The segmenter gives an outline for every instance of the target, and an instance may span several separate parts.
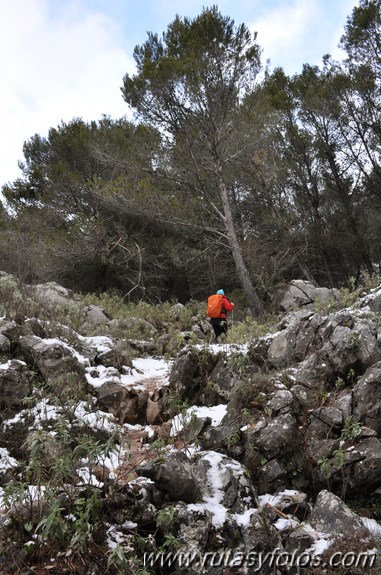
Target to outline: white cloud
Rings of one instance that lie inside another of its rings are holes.
[[[286,73],[291,74],[301,72],[303,64],[320,65],[325,54],[329,53],[333,56],[339,56],[337,45],[343,32],[346,19],[356,2],[355,0],[337,0],[333,3],[320,0],[286,0],[282,2],[270,3],[262,10],[260,17],[251,21],[248,25],[251,30],[258,32],[257,41],[263,49],[263,61],[270,59],[270,68],[277,66],[283,67]]]
[[[133,62],[122,46],[122,32],[117,23],[101,13],[82,13],[70,2],[65,3],[56,19],[49,12],[49,0],[14,0],[0,5],[0,19],[1,23],[0,46],[1,53],[7,55],[0,60],[2,87],[0,97],[0,127],[2,136],[0,142],[1,166],[0,185],[18,177],[17,160],[22,160],[22,146],[24,141],[36,133],[46,135],[49,128],[58,125],[62,120],[67,122],[76,117],[82,117],[85,121],[100,119],[103,114],[116,118],[128,113],[127,105],[123,101],[120,89],[124,73],[133,70]]]
[[[324,53],[337,54],[336,46],[344,29],[345,22],[357,0],[258,0],[207,2],[200,0],[145,0],[139,3],[128,0],[0,0],[0,48],[2,56],[0,63],[1,86],[0,97],[0,185],[13,180],[20,175],[16,162],[23,159],[22,148],[24,142],[36,133],[46,136],[49,128],[81,116],[85,121],[98,120],[104,114],[117,118],[129,113],[120,91],[124,74],[134,70],[133,45],[145,43],[148,31],[163,33],[177,14],[193,18],[201,13],[202,8],[217,4],[221,13],[234,19],[236,24],[244,23],[252,30],[258,31],[258,43],[264,50],[263,59],[271,58],[271,67],[282,66],[289,75],[301,71],[302,63],[319,64]]]

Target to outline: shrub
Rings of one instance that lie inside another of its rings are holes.
[[[261,323],[248,315],[244,320],[238,323],[233,323],[229,329],[227,335],[227,342],[229,343],[244,344],[249,342],[252,340],[265,335],[272,331],[272,327],[270,322],[265,323]]]
[[[107,542],[107,520],[112,521],[112,517],[107,515],[105,507],[104,490],[108,479],[102,463],[118,456],[119,448],[116,442],[119,429],[116,425],[114,431],[102,419],[103,413],[92,415],[92,428],[87,422],[76,419],[74,413],[79,405],[61,398],[49,404],[49,417],[38,419],[34,427],[28,413],[33,413],[33,406],[21,413],[16,423],[9,422],[8,435],[13,436],[13,425],[21,426],[21,419],[25,418],[24,426],[29,431],[23,438],[23,449],[17,448],[18,466],[17,480],[9,480],[2,490],[2,504],[7,510],[8,524],[3,527],[0,540],[0,554],[3,560],[12,564],[14,574],[28,572],[27,565],[42,566],[54,555],[56,572],[66,572],[69,565],[71,572],[83,573],[84,559],[89,557],[106,572]],[[91,570],[88,561],[85,568]],[[15,451],[9,446],[15,456]]]
[[[107,314],[114,319],[121,319],[129,317],[141,318],[161,330],[169,323],[173,325],[179,330],[189,330],[192,326],[192,318],[197,315],[204,316],[204,311],[205,305],[199,302],[191,301],[184,305],[173,302],[167,302],[156,304],[152,304],[145,302],[132,303],[124,301],[120,295],[104,292],[98,296],[94,294],[87,294],[80,299],[86,305],[92,304],[102,307]]]

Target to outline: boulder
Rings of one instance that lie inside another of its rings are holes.
[[[365,425],[376,431],[378,435],[381,435],[381,361],[371,366],[357,382],[353,389],[353,417]]]
[[[29,370],[25,362],[14,359],[12,359],[3,364],[0,364],[0,400],[2,408],[13,407],[22,407],[24,398],[28,396],[31,392],[32,387],[31,386]]]
[[[179,354],[173,364],[169,379],[169,389],[179,394],[182,399],[187,399],[192,401],[202,393],[206,386],[206,381],[208,376],[216,366],[219,360],[220,354],[215,355],[207,349],[199,350],[187,345]]]
[[[133,424],[140,424],[145,425],[147,422],[147,409],[151,411],[149,415],[151,424],[157,419],[152,417],[152,407],[147,405],[149,394],[148,390],[140,391],[128,389],[120,383],[118,379],[113,380],[111,379],[96,388],[95,393],[97,397],[97,401],[100,408],[113,414],[120,424],[126,423]]]
[[[361,320],[349,315],[339,314],[330,318],[320,326],[319,331],[316,351],[298,364],[293,372],[294,381],[307,387],[322,390],[331,388],[339,377],[345,380],[352,369],[354,373],[362,373],[370,366],[381,358],[377,330],[372,322]]]
[[[126,317],[122,319],[113,319],[108,321],[108,325],[112,332],[120,334],[119,337],[140,339],[138,338],[153,338],[158,336],[158,331],[153,324],[139,317]]]
[[[294,453],[301,448],[303,438],[296,419],[289,413],[278,415],[278,416],[272,419],[267,419],[264,425],[257,425],[246,433],[246,442],[253,442],[256,446],[267,459],[274,459],[278,457],[284,457],[291,453]]]
[[[85,373],[83,362],[78,359],[78,355],[73,348],[58,339],[43,339],[34,335],[26,335],[20,337],[19,342],[20,351],[22,352],[27,362],[33,369],[37,368],[45,379],[51,383],[56,382],[69,374],[76,374],[81,377],[84,377]]]
[[[104,309],[98,306],[91,304],[83,308],[84,316],[84,321],[81,329],[91,328],[101,326],[105,326],[109,322],[111,318],[105,313]]]
[[[339,497],[327,490],[323,490],[319,492],[309,518],[309,522],[317,531],[335,536],[342,536],[343,534],[367,531],[361,518],[350,509]]]
[[[0,333],[3,337],[4,335],[8,340],[12,341],[17,339],[20,334],[20,325],[19,325],[14,321],[8,320],[4,318],[0,318]]]
[[[123,367],[128,367],[132,368],[132,363],[131,356],[129,348],[124,347],[117,344],[113,348],[102,351],[95,356],[94,360],[96,365],[103,365],[106,367],[113,367],[119,370],[119,371],[123,371]]]
[[[286,311],[294,310],[301,307],[312,306],[317,301],[325,302],[332,299],[338,301],[341,299],[341,294],[339,290],[335,289],[330,289],[323,287],[316,287],[311,282],[302,280],[292,280],[278,297],[278,305],[281,310]]]
[[[305,311],[296,312],[289,314],[287,322],[282,322],[279,326],[283,328],[272,336],[268,350],[268,360],[271,365],[277,368],[287,367],[303,360],[310,352],[315,350],[318,344],[318,338],[317,333],[320,326],[326,321],[318,314],[313,314],[313,311]]]
[[[277,369],[297,366],[298,372],[297,382],[304,383],[310,382],[309,387],[320,387],[319,382],[346,374],[353,368],[361,372],[381,358],[377,329],[374,323],[370,320],[364,320],[349,313],[338,313],[334,315],[325,317],[305,311],[291,314],[279,325],[280,330],[267,339],[268,343],[266,354],[265,360],[268,365]],[[252,356],[258,355],[256,348],[260,344],[258,342],[249,349]]]
[[[141,465],[137,470],[139,475],[146,477],[154,481],[157,488],[173,501],[196,502],[201,496],[203,486],[201,477],[196,474],[192,463],[184,452],[177,452],[169,455],[164,462],[151,462]]]
[[[42,303],[42,304],[68,306],[73,306],[77,305],[72,291],[62,286],[55,282],[50,282],[46,283],[26,286],[26,293],[33,299]]]
[[[375,437],[366,437],[356,442],[353,448],[347,451],[346,467],[341,472],[345,477],[347,484],[348,493],[352,494],[368,492],[372,492],[381,486],[381,443],[379,439]]]

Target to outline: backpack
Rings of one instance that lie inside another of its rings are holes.
[[[223,296],[219,294],[214,294],[208,297],[208,304],[206,312],[208,317],[212,318],[216,318],[220,317],[221,312],[223,303]]]

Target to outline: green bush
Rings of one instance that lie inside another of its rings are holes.
[[[247,316],[244,320],[238,323],[234,323],[229,327],[227,335],[227,342],[230,343],[242,344],[250,342],[252,340],[265,335],[274,330],[270,323],[261,323],[250,316]]]
[[[83,564],[83,559],[95,551],[104,563],[106,573],[107,536],[107,521],[112,522],[112,516],[108,517],[101,482],[99,488],[96,478],[103,461],[118,451],[116,436],[90,427],[85,424],[81,426],[75,425],[74,406],[66,402],[61,404],[58,399],[55,407],[57,416],[42,422],[34,430],[30,425],[24,443],[24,462],[19,453],[17,478],[7,482],[3,489],[3,505],[7,511],[8,521],[6,535],[0,542],[0,555],[12,563],[15,573],[27,572],[27,565],[42,565],[55,555],[57,570],[59,560],[63,566],[62,572],[66,572],[68,557],[73,570]],[[7,557],[12,547],[12,557]],[[106,475],[101,481],[107,481]]]
[[[94,294],[88,294],[80,298],[85,305],[96,305],[104,309],[105,313],[114,319],[123,319],[129,317],[141,318],[161,330],[169,323],[173,325],[180,330],[187,330],[191,328],[192,324],[192,318],[198,315],[205,316],[205,304],[199,302],[191,301],[184,305],[173,302],[167,302],[156,304],[152,304],[145,302],[132,303],[124,301],[120,295],[105,292],[98,296]]]

